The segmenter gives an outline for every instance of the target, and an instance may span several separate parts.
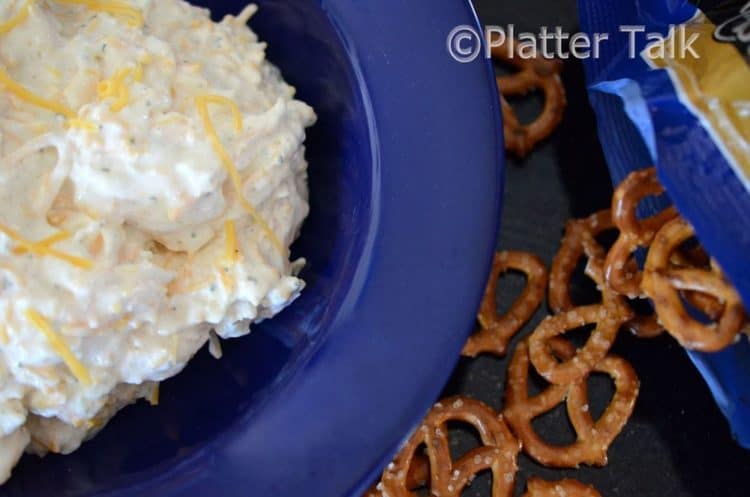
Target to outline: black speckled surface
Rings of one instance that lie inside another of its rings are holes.
[[[594,485],[605,497],[668,497],[750,496],[750,482],[745,479],[750,466],[750,452],[739,448],[733,441],[727,424],[715,405],[705,385],[683,351],[668,336],[645,342],[621,333],[613,351],[631,362],[641,379],[641,392],[632,418],[610,449],[608,467],[562,471],[545,469],[521,455],[517,496],[529,475],[551,479],[572,477]],[[504,214],[499,248],[532,251],[549,263],[557,249],[565,221],[572,216],[584,216],[608,205],[612,189],[596,136],[594,117],[586,98],[581,63],[567,62],[563,73],[569,104],[564,122],[555,135],[524,161],[510,160],[508,164]],[[474,0],[483,24],[515,25],[517,30],[537,30],[541,25],[558,26],[573,33],[578,28],[575,0],[526,0],[519,2],[492,0]],[[484,356],[474,360],[462,359],[444,395],[459,393],[477,398],[496,408],[501,407],[507,361]],[[537,423],[540,433],[550,441],[567,442],[571,434],[564,411],[558,409]],[[592,410],[601,412],[611,393],[611,385],[597,376],[590,383]],[[511,276],[501,280],[497,301],[501,308],[513,300],[522,283],[522,279]],[[489,476],[478,477],[464,493],[466,497],[489,497]],[[456,451],[461,452],[472,445],[471,437],[460,431],[452,442]],[[540,103],[532,100],[520,103],[520,115],[528,117]],[[521,333],[528,334],[547,312],[546,306]],[[582,281],[578,293],[585,297],[589,288]]]

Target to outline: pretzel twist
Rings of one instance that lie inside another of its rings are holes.
[[[603,261],[606,254],[594,236],[613,228],[610,211],[603,210],[587,218],[568,222],[562,242],[561,248],[554,258],[550,278],[549,302],[552,309],[560,314],[546,318],[531,335],[529,342],[531,360],[539,373],[552,384],[567,384],[583,378],[601,360],[605,357],[615,340],[621,325],[635,318],[622,297],[608,289],[603,283]],[[575,307],[570,294],[570,282],[579,259],[585,255],[587,257],[586,274],[596,282],[602,293],[603,304]],[[546,343],[552,338],[580,326],[593,323],[598,323],[583,348],[573,358],[560,363]]]
[[[608,356],[597,364],[592,370],[609,375],[615,381],[615,393],[609,405],[599,420],[594,421],[590,415],[587,391],[587,376],[576,382],[565,385],[552,384],[538,395],[532,397],[528,396],[529,348],[527,341],[523,341],[518,346],[511,360],[505,394],[505,408],[503,414],[514,432],[522,442],[524,452],[542,465],[561,468],[575,468],[582,464],[604,466],[607,462],[607,451],[612,442],[621,431],[632,413],[639,389],[639,381],[632,367],[624,360],[614,356]],[[533,419],[550,410],[565,400],[569,418],[577,436],[576,442],[567,446],[553,446],[541,439],[534,430],[532,424]],[[575,350],[570,342],[557,338],[549,341],[548,345],[557,356],[567,361],[574,356]]]
[[[665,191],[657,179],[655,167],[632,172],[616,189],[612,201],[612,220],[620,232],[619,237],[607,255],[604,274],[607,285],[615,291],[631,298],[642,297],[641,284],[642,274],[632,262],[636,249],[647,247],[651,244],[657,231],[668,221],[677,216],[677,211],[671,206],[652,216],[642,220],[637,218],[637,208],[641,201],[647,197],[660,195]]]
[[[566,385],[581,380],[607,355],[615,340],[621,325],[633,318],[633,314],[615,298],[608,298],[606,292],[604,303],[578,307],[566,312],[546,318],[529,337],[530,359],[538,373],[545,379],[553,384]],[[571,357],[562,361],[558,360],[549,344],[551,340],[573,329],[593,323],[597,324],[584,346]]]
[[[505,142],[506,149],[521,157],[526,156],[536,144],[549,137],[561,121],[567,104],[563,85],[560,76],[562,65],[560,61],[535,57],[531,58],[519,57],[519,41],[511,39],[498,46],[492,46],[492,58],[509,64],[518,70],[515,74],[497,77],[503,114]],[[539,116],[530,124],[522,125],[506,98],[512,96],[523,96],[534,90],[540,90],[544,96],[544,106]]]
[[[506,353],[509,342],[522,326],[531,318],[542,302],[548,278],[545,265],[539,258],[531,254],[523,252],[504,251],[496,254],[488,283],[486,287],[478,316],[480,327],[479,331],[470,337],[465,345],[462,353],[464,356],[475,357],[483,352],[501,356]],[[523,273],[527,280],[523,290],[513,303],[507,313],[499,315],[497,311],[496,296],[499,277],[507,271],[517,271]]]
[[[418,449],[424,445],[429,463],[429,483],[431,494],[443,497],[460,497],[463,490],[473,479],[476,474],[489,469],[493,474],[492,497],[511,497],[517,469],[516,458],[520,450],[520,443],[509,430],[502,416],[481,402],[463,397],[453,397],[444,400],[433,407],[420,426],[405,444],[393,462],[384,472],[380,484],[369,494],[391,497],[415,497],[414,488],[409,485],[416,483],[411,470]],[[456,461],[451,460],[448,438],[448,422],[459,421],[472,425],[478,432],[483,445],[471,450]]]
[[[603,210],[583,219],[572,220],[568,222],[560,249],[554,258],[550,275],[550,284],[548,300],[551,309],[557,313],[573,310],[575,306],[570,295],[570,284],[579,259],[584,256],[588,258],[585,272],[597,285],[602,292],[608,292],[612,300],[617,299],[621,305],[626,305],[626,300],[618,296],[606,286],[604,275],[604,267],[607,254],[594,237],[600,234],[615,228],[610,210]],[[623,325],[632,333],[643,338],[655,337],[663,333],[663,327],[658,323],[655,314],[640,316],[634,316]],[[637,271],[635,258],[629,258],[626,268],[630,271]]]
[[[652,216],[639,221],[637,215],[637,209],[640,202],[647,197],[663,194],[665,190],[659,182],[655,167],[650,167],[630,174],[615,190],[612,203],[613,221],[620,231],[619,237],[607,255],[605,263],[604,276],[608,287],[631,298],[641,298],[645,296],[642,286],[642,273],[635,264],[634,253],[638,248],[649,248],[659,230],[664,224],[679,216],[673,205]],[[721,303],[709,295],[687,290],[682,294],[691,305],[713,319],[717,319],[723,309]],[[676,250],[671,254],[670,261],[674,267],[704,267],[709,265],[709,258],[701,248],[687,250]],[[640,316],[628,325],[636,335],[644,337],[656,336],[664,330],[653,316]]]
[[[603,251],[595,241],[593,237],[613,228],[610,210],[603,210],[583,219],[577,219],[569,221],[566,226],[560,249],[554,257],[550,272],[548,302],[553,312],[558,313],[570,310],[575,307],[570,294],[570,283],[579,260],[589,251],[589,261],[596,265],[596,259],[604,257]],[[601,280],[594,279],[600,285]]]
[[[657,234],[647,256],[642,285],[644,291],[654,303],[658,315],[668,332],[678,340],[684,347],[705,352],[719,351],[734,342],[745,321],[745,312],[739,295],[715,266],[709,269],[686,267],[669,267],[672,255],[682,243],[694,237],[694,231],[686,221],[680,218],[675,218],[664,225]],[[701,323],[691,316],[685,307],[681,294],[686,291],[699,292],[723,304],[718,320],[709,324]]]

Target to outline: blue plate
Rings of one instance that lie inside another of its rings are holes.
[[[0,495],[22,496],[285,496],[330,497],[359,495],[426,411],[446,381],[474,319],[496,241],[502,188],[502,140],[499,107],[491,65],[481,58],[470,64],[455,63],[446,50],[446,36],[456,24],[479,25],[469,2],[431,2],[324,0],[265,0],[251,25],[269,45],[268,56],[297,88],[300,97],[314,106],[321,120],[308,134],[312,212],[294,252],[310,259],[303,276],[309,284],[300,300],[276,319],[261,325],[249,337],[225,342],[225,358],[215,362],[203,350],[181,375],[163,384],[161,404],[154,409],[141,402],[117,416],[102,433],[71,456],[26,457]],[[242,1],[205,1],[217,16],[241,10]]]

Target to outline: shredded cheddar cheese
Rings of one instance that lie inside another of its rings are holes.
[[[49,65],[45,69],[57,80],[63,79],[62,78],[62,73],[56,67]]]
[[[77,115],[75,111],[60,103],[45,99],[36,95],[12,79],[4,70],[0,69],[0,85],[5,86],[7,90],[21,100],[33,105],[43,108],[50,111],[64,116],[69,119],[74,119]]]
[[[23,23],[28,17],[31,9],[31,7],[35,0],[27,0],[18,12],[12,17],[6,21],[0,24],[0,35],[6,34],[14,29],[19,25]]]
[[[233,220],[227,220],[225,223],[225,233],[226,237],[225,258],[226,261],[232,263],[237,261],[239,257],[239,248],[237,242],[235,224]]]
[[[175,279],[168,285],[167,292],[169,296],[184,294],[190,294],[199,292],[208,288],[215,282],[215,278],[211,278],[195,282],[191,284],[180,279]]]
[[[55,244],[68,239],[72,236],[68,233],[63,231],[61,231],[51,236],[33,244],[37,249],[44,247],[50,247]],[[13,248],[13,253],[18,255],[26,253],[30,250],[25,246],[21,246]]]
[[[0,224],[0,231],[16,243],[23,249],[27,251],[38,255],[55,257],[81,269],[91,269],[93,266],[93,262],[85,259],[67,254],[54,249],[46,244],[41,243],[36,243],[26,240],[14,230],[4,225]]]
[[[238,170],[221,142],[211,119],[208,108],[209,104],[217,104],[229,107],[233,115],[235,127],[238,132],[242,127],[242,118],[238,107],[231,99],[217,95],[204,95],[195,98],[196,107],[210,141],[214,150],[228,174],[240,202],[244,209],[266,234],[271,241],[282,254],[286,254],[286,248],[267,223],[242,193],[242,183]]]
[[[225,223],[225,246],[224,263],[228,266],[235,264],[239,258],[239,248],[237,242],[235,224],[233,220],[227,220]],[[226,289],[231,292],[234,288],[235,281],[228,272],[229,268],[225,266],[225,267],[219,269],[220,277]]]
[[[2,324],[0,324],[0,344],[5,345],[9,343],[9,337],[8,335],[6,326]]]
[[[40,331],[47,339],[55,351],[78,380],[80,382],[86,385],[91,385],[92,381],[90,374],[86,367],[78,360],[64,341],[52,328],[48,321],[39,313],[32,309],[26,309],[25,315],[32,325]]]
[[[132,315],[128,314],[127,314],[116,322],[113,327],[115,328],[113,329],[121,330],[126,328],[129,327],[132,320]]]
[[[148,401],[152,406],[156,406],[159,404],[160,390],[160,384],[158,384],[152,389],[151,394],[148,399]]]
[[[222,284],[227,291],[227,292],[231,292],[234,288],[234,281],[232,277],[225,271],[221,269],[218,270]]]
[[[68,126],[71,128],[82,129],[91,132],[95,132],[97,129],[96,125],[92,122],[83,119],[73,118],[67,121]]]
[[[125,81],[129,76],[134,81],[138,82],[142,81],[143,73],[143,67],[139,63],[135,69],[131,67],[119,70],[112,78],[99,83],[97,90],[100,99],[115,98],[110,107],[113,112],[118,112],[128,105],[130,97],[129,88]]]
[[[58,3],[63,4],[84,6],[94,11],[107,13],[117,18],[119,18],[128,25],[132,27],[141,27],[144,23],[144,19],[143,14],[140,10],[133,7],[124,1],[118,0],[54,0]]]
[[[178,336],[175,332],[175,334],[171,335],[170,339],[171,351],[171,356],[174,362],[176,362],[178,357]]]

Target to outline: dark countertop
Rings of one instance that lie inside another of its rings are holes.
[[[520,457],[519,492],[527,477],[536,475],[549,479],[572,477],[594,485],[605,497],[667,496],[674,497],[747,496],[750,488],[742,473],[750,468],[750,452],[740,448],[733,442],[728,426],[699,375],[682,349],[667,336],[652,340],[639,340],[621,332],[613,351],[630,361],[641,379],[641,391],[631,420],[610,448],[607,467],[558,471],[540,467],[525,456]],[[569,104],[565,119],[555,135],[523,161],[509,160],[506,173],[505,205],[499,248],[533,251],[549,264],[557,250],[565,221],[572,216],[581,217],[608,206],[612,188],[596,135],[594,114],[588,106],[581,62],[568,61],[563,73]],[[474,0],[483,24],[515,25],[517,31],[537,31],[541,25],[560,26],[571,33],[577,30],[576,2],[572,0],[526,0],[522,2],[502,2],[498,0]],[[507,361],[484,356],[474,360],[462,359],[444,395],[460,393],[477,398],[496,408],[501,406]],[[572,435],[563,409],[559,408],[534,424],[550,442],[569,443]],[[612,391],[608,381],[595,377],[589,382],[593,413],[602,411]],[[501,308],[513,300],[521,286],[521,278],[510,275],[499,284],[498,301]],[[463,494],[467,497],[489,497],[489,475],[483,475]],[[540,104],[533,97],[519,104],[521,117],[533,114]],[[472,444],[469,436],[460,432],[454,441],[456,450],[462,451]],[[547,312],[546,306],[521,333],[528,334]],[[584,296],[592,290],[582,284],[576,293]]]

